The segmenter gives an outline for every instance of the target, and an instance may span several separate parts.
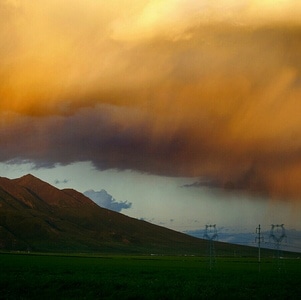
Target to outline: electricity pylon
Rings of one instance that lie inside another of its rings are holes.
[[[270,239],[273,240],[275,248],[277,261],[278,270],[280,270],[280,257],[281,259],[280,250],[280,246],[282,241],[287,238],[284,226],[284,224],[272,224],[271,227],[270,235]]]
[[[210,270],[212,269],[213,265],[214,262],[215,264],[215,255],[214,240],[216,240],[218,236],[216,226],[216,224],[212,225],[206,225],[205,228],[204,238],[208,240],[209,246],[209,264]]]

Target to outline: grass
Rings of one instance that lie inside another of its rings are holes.
[[[14,254],[0,253],[0,299],[156,299],[278,299],[298,299],[301,294],[301,260],[293,259],[281,260],[281,265],[271,259],[266,259],[262,261],[259,272],[258,264],[254,258],[218,258],[215,265],[210,270],[207,258],[202,257],[164,256],[85,256]]]

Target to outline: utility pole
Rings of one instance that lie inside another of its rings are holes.
[[[258,263],[262,262],[261,261],[261,242],[263,241],[263,237],[261,235],[261,228],[260,223],[259,225],[256,229],[256,234],[259,235],[255,238],[255,242],[259,243],[258,244]]]

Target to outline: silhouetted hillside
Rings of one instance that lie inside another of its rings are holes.
[[[140,220],[128,217],[122,214],[102,208],[82,194],[72,189],[66,189],[60,190],[41,180],[31,175],[27,175],[20,178],[11,180],[0,176],[0,249],[13,250],[21,250],[75,252],[112,252],[145,253],[194,254],[206,254],[207,243],[203,240]],[[219,243],[218,246],[224,253],[231,252],[234,245]],[[243,247],[235,246],[240,249],[247,249]]]

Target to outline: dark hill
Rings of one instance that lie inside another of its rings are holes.
[[[89,252],[158,253],[181,254],[206,254],[207,242],[181,233],[140,220],[128,217],[122,214],[99,207],[91,200],[82,194],[72,189],[66,189],[60,190],[41,180],[31,175],[27,175],[20,178],[11,180],[0,176],[0,249],[11,250],[22,250],[68,252]],[[244,249],[244,247],[219,243],[219,247],[224,251],[233,251],[233,247]]]

